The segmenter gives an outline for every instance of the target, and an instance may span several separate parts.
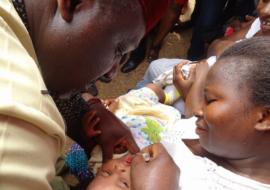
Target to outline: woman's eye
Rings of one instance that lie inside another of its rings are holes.
[[[210,99],[206,101],[208,105],[209,104],[210,104],[216,101],[215,99]]]
[[[125,181],[121,181],[122,185],[126,188],[129,188],[129,184]]]
[[[101,172],[102,176],[107,177],[111,175],[111,172],[110,171],[102,170]]]
[[[210,104],[216,101],[216,99],[215,98],[205,97],[205,100],[206,104]]]

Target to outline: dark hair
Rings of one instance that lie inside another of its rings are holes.
[[[223,54],[217,59],[222,61],[230,59],[229,63],[226,62],[224,72],[229,75],[227,77],[234,75],[237,79],[237,83],[241,86],[243,85],[247,87],[250,93],[250,97],[253,104],[257,105],[270,106],[270,37],[255,37],[250,39],[244,40],[241,42],[237,43],[223,52]]]

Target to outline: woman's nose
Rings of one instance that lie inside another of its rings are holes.
[[[202,108],[197,108],[199,109],[194,110],[194,116],[198,118],[201,118],[203,116],[203,112]]]

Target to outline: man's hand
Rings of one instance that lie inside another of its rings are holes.
[[[94,138],[97,143],[101,146],[103,158],[103,162],[104,162],[112,158],[114,152],[120,150],[118,149],[125,150],[129,150],[130,153],[134,154],[139,152],[139,148],[134,140],[130,131],[128,127],[111,112],[107,110],[100,100],[95,98],[88,101],[89,110],[95,112],[95,116],[99,118],[98,124],[97,122],[94,128],[91,123],[90,129],[95,129],[93,130],[99,134],[94,137],[90,135],[88,138]],[[88,122],[83,122],[84,128],[85,129],[89,129]],[[83,121],[88,120],[84,118],[92,115],[86,113],[83,118]],[[88,119],[91,121],[92,119]]]
[[[176,165],[173,160],[165,149],[162,144],[158,143],[160,144],[155,144],[145,148],[142,152],[150,155],[150,161],[145,161],[141,153],[138,153],[135,157],[132,162],[131,169],[131,189],[134,190],[177,190],[179,187],[179,180],[180,170]]]
[[[93,137],[97,136],[101,134],[101,130],[98,129],[98,124],[100,120],[101,119],[97,117],[97,115],[96,111],[91,111],[87,112],[84,116],[82,120],[82,124],[84,129],[85,134],[86,132],[87,137]]]

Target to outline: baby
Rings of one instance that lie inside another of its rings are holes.
[[[130,168],[132,160],[132,156],[131,155],[127,155],[121,158],[115,159],[110,160],[103,164],[101,168],[98,171],[95,178],[90,184],[87,188],[87,190],[127,190],[131,189],[130,176]]]

